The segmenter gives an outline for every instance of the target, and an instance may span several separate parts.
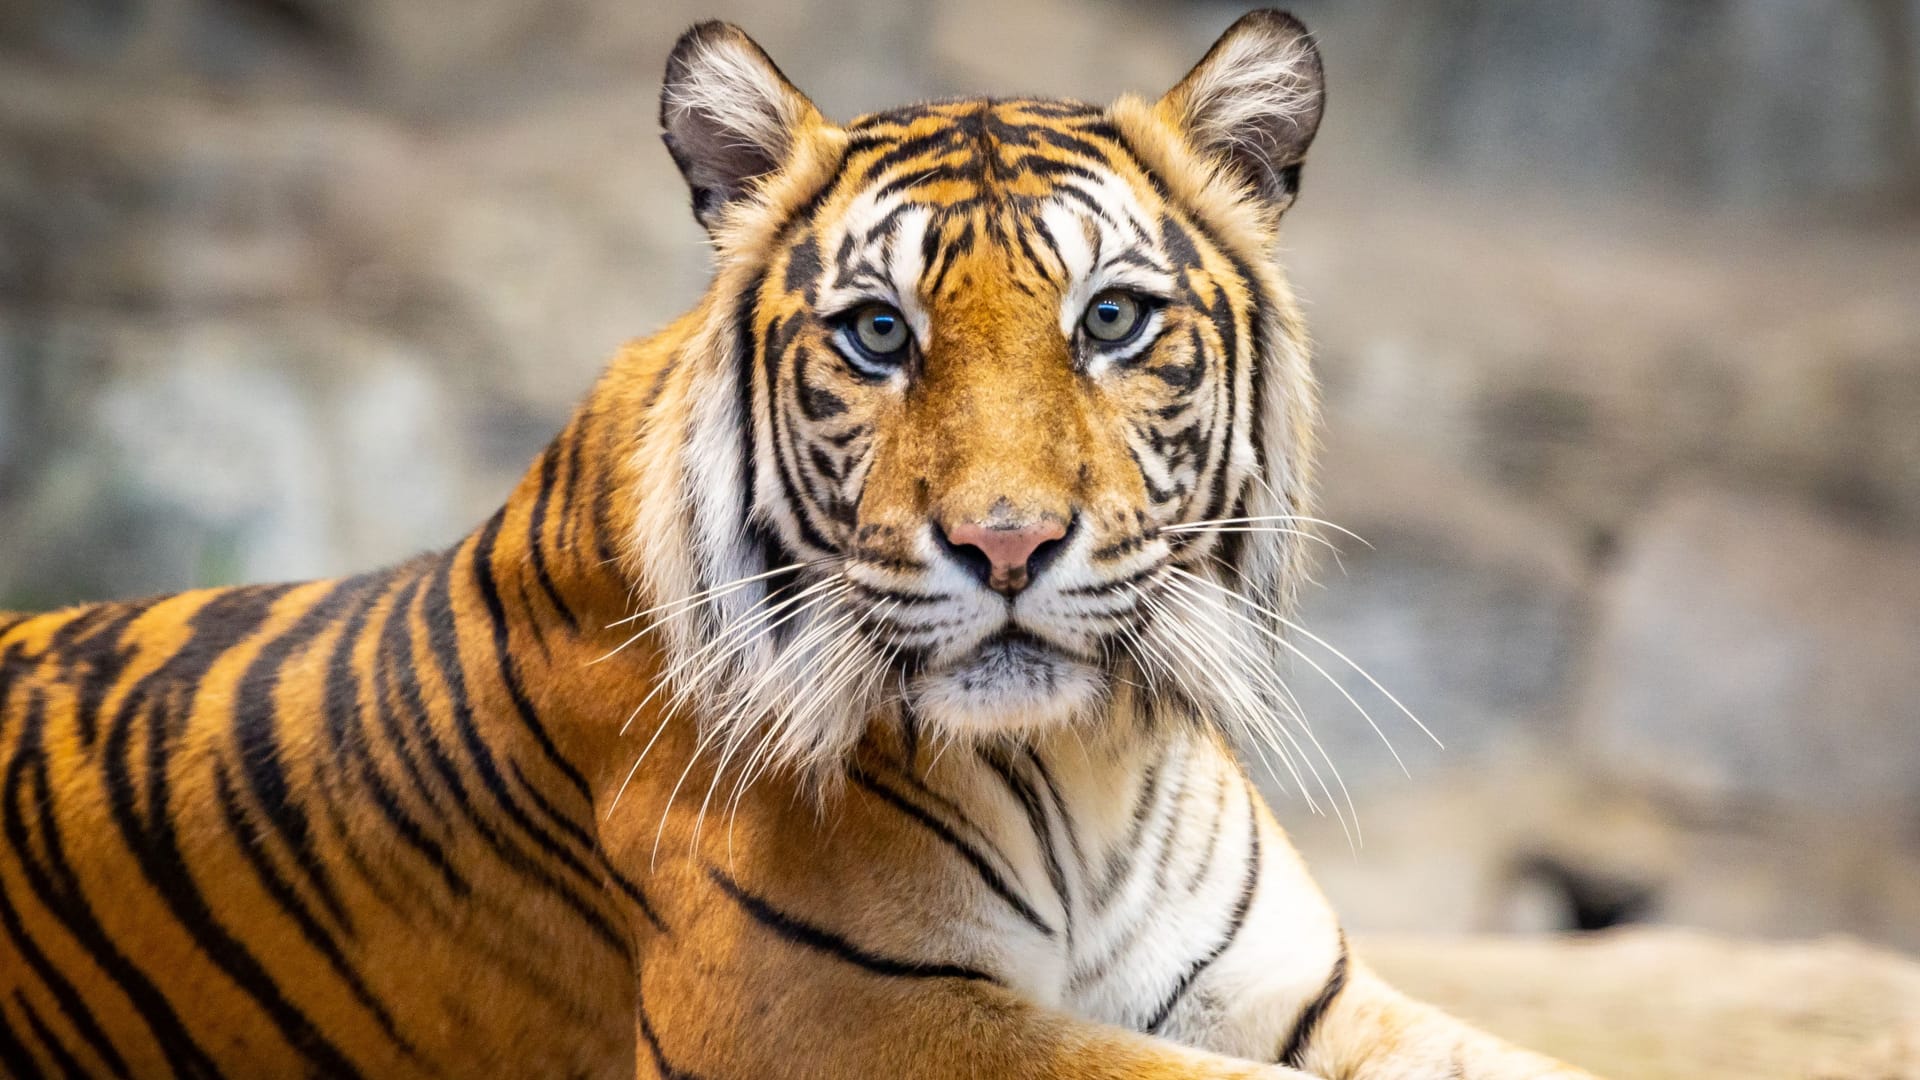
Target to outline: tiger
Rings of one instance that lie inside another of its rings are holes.
[[[1319,49],[1291,15],[1263,10],[1241,17],[1165,96],[1097,107],[1048,98],[968,98],[828,121],[744,32],[720,21],[695,26],[672,49],[660,99],[663,136],[717,254],[711,287],[689,314],[623,350],[495,514],[452,548],[344,580],[222,588],[0,618],[0,1058],[7,1076],[848,1078],[1067,1080],[1493,1079],[1586,1077],[1401,995],[1364,965],[1235,750],[1262,745],[1309,790],[1331,799],[1273,663],[1295,640],[1291,596],[1307,571],[1318,415],[1306,335],[1274,251],[1325,98]]]

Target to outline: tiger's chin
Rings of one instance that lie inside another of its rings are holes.
[[[963,657],[939,669],[922,672],[909,689],[913,709],[934,730],[955,737],[1022,735],[1059,727],[1081,719],[1105,701],[1108,693],[1108,675],[1099,666],[1061,651],[1029,635],[1014,630],[994,636]]]

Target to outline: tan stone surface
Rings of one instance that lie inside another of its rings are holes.
[[[1915,1080],[1920,1077],[1920,963],[1839,938],[1784,944],[1742,942],[1679,930],[1636,930],[1573,939],[1386,936],[1361,939],[1356,945],[1378,970],[1405,989],[1514,1040],[1566,1058],[1613,1080]]]

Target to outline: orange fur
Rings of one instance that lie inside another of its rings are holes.
[[[736,463],[772,489],[770,443],[811,408],[828,443],[862,448],[866,482],[852,506],[827,491],[807,527],[868,559],[911,561],[924,522],[1074,519],[1105,533],[1158,529],[1150,488],[1121,434],[1141,416],[1182,407],[1183,364],[1221,367],[1219,427],[1203,450],[1222,475],[1259,466],[1277,507],[1300,512],[1310,500],[1316,406],[1298,314],[1269,255],[1280,205],[1249,198],[1232,168],[1182,132],[1193,76],[1157,107],[1127,98],[1106,113],[1048,102],[954,103],[835,127],[818,114],[737,29],[708,25],[676,64],[722,61],[729,93],[765,101],[669,96],[669,131],[691,110],[735,110],[777,167],[729,187],[740,146],[685,137],[676,147],[721,252],[716,281],[701,305],[654,338],[628,346],[493,519],[451,550],[344,581],[218,590],[0,619],[0,1057],[7,1075],[866,1077],[1217,1080],[1302,1077],[1287,1065],[1241,1060],[1038,1006],[938,931],[978,921],[978,882],[924,823],[847,779],[901,767],[932,791],[961,779],[889,717],[863,715],[840,743],[801,746],[781,761],[732,756],[759,728],[701,713],[707,685],[661,682],[701,639],[632,614],[726,583],[700,556],[717,542],[700,509]],[[990,238],[951,255],[945,283],[919,298],[928,330],[911,392],[889,398],[842,368],[804,369],[832,348],[802,263],[878,183],[966,157],[971,148],[887,157],[916,139],[995,125],[1052,131],[1057,141],[980,178],[926,179],[916,197],[935,206],[986,200],[942,226]],[[1146,212],[1192,238],[1190,263],[1174,268],[1205,309],[1168,304],[1166,334],[1127,379],[1094,388],[1061,333],[1060,300],[1016,257],[1008,205],[1053,191],[1046,166],[1081,168],[1092,142]],[[1325,1017],[1289,998],[1301,1065],[1327,1077],[1574,1076],[1400,998],[1362,969],[1329,985]],[[738,464],[696,433],[730,423],[745,391],[753,400],[799,400]],[[1300,574],[1299,544],[1272,537],[1251,587],[1286,594]],[[1221,450],[1222,432],[1263,424],[1265,446]],[[1036,723],[1014,732],[1035,747],[1078,734]],[[1253,16],[1235,33],[1291,34],[1297,23]],[[1224,479],[1185,492],[1192,517]],[[734,532],[775,525],[741,516]],[[1280,835],[1256,803],[1254,825]]]

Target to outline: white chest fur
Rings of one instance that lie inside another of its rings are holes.
[[[984,959],[1016,990],[1040,1004],[1233,1055],[1272,1059],[1302,1005],[1324,986],[1344,947],[1333,915],[1231,752],[1212,734],[1183,728],[1086,740],[1070,734],[1038,747],[996,752],[954,752],[922,777],[921,796],[939,801],[980,882],[975,919],[936,931],[961,952]]]

